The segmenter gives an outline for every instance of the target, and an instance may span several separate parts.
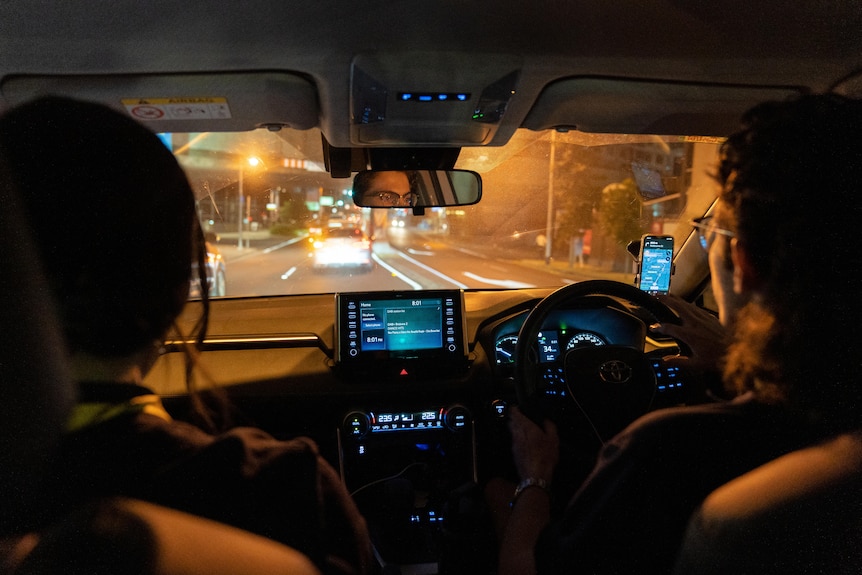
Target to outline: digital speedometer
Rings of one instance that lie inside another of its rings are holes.
[[[584,347],[589,347],[605,345],[606,341],[594,333],[588,332],[577,332],[568,342],[565,349],[569,350]]]

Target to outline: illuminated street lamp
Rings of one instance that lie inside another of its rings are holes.
[[[243,204],[245,200],[243,187],[245,164],[241,162],[239,167],[238,186],[238,248],[242,249],[244,247],[243,242],[244,221],[243,212]],[[248,165],[254,169],[263,163],[258,157],[253,156],[247,158]]]

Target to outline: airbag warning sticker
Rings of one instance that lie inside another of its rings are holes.
[[[134,99],[123,99],[122,103],[128,112],[136,119],[147,121],[174,120],[225,119],[231,119],[230,109],[226,98],[136,98]]]

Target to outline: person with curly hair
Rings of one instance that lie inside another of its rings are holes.
[[[862,263],[857,227],[862,220],[862,102],[835,95],[810,95],[793,101],[761,103],[743,115],[741,128],[722,144],[717,174],[720,192],[713,214],[694,222],[709,258],[713,290],[729,339],[723,377],[733,397],[726,401],[656,411],[642,417],[604,445],[594,469],[567,504],[559,509],[553,504],[551,484],[559,458],[556,426],[547,420],[540,426],[513,408],[510,423],[515,463],[521,481],[502,520],[499,573],[668,573],[672,568],[690,516],[713,490],[752,469],[791,452],[859,428],[862,390],[859,381],[862,304],[859,275]],[[682,335],[681,327],[664,326],[664,333]],[[498,484],[489,494],[507,493]]]

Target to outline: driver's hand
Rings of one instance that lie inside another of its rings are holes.
[[[673,295],[657,296],[659,300],[678,314],[681,320],[679,324],[666,323],[649,326],[652,332],[669,336],[682,343],[687,349],[683,355],[688,356],[689,360],[703,368],[716,367],[725,354],[727,343],[727,332],[716,316],[704,309]]]
[[[550,484],[559,459],[559,441],[556,424],[546,419],[541,428],[522,413],[516,406],[510,409],[509,427],[512,437],[513,456],[520,479],[533,478],[543,479]]]

